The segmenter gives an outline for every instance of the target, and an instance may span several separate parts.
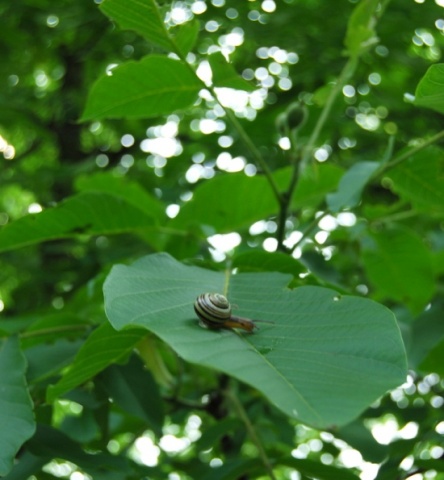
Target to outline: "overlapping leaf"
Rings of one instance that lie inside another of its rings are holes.
[[[364,246],[363,255],[364,264],[369,280],[377,289],[380,298],[391,298],[407,304],[413,311],[418,312],[427,304],[434,294],[435,284],[430,252],[418,235],[408,229],[395,228],[377,232],[373,232]]]
[[[437,64],[430,66],[426,73],[419,83],[415,93],[415,105],[432,109],[440,113],[444,113],[444,64]]]
[[[26,361],[19,347],[18,338],[12,337],[0,343],[0,426],[0,476],[6,475],[12,467],[15,455],[24,442],[34,434],[35,426],[32,402],[25,382]]]
[[[110,74],[99,78],[90,90],[86,105],[81,120],[84,121],[93,119],[112,118],[148,118],[170,113],[191,106],[196,99],[197,95],[203,84],[190,68],[181,61],[162,56],[150,55],[137,62],[131,61],[116,67]]]
[[[58,396],[62,395],[96,375],[110,365],[120,360],[130,353],[136,344],[143,336],[144,332],[139,329],[135,329],[123,332],[116,332],[108,323],[104,323],[93,332],[85,342],[73,362],[69,370],[61,379],[58,383],[50,387],[47,394],[48,401],[52,401]]]
[[[0,232],[0,252],[55,239],[70,238],[80,234],[96,235],[101,234],[115,234],[127,232],[134,232],[152,226],[154,222],[152,217],[140,209],[128,203],[122,198],[107,193],[85,192],[67,199],[55,207],[46,209],[40,213],[26,216],[2,228]]]
[[[123,2],[120,0],[105,0],[100,6],[101,11],[115,21],[123,29],[128,29],[133,30],[141,35],[149,41],[167,51],[174,51],[174,46],[167,32],[161,13],[154,0],[126,0]]]
[[[406,372],[406,360],[403,346],[393,314],[381,305],[366,299],[338,295],[334,290],[315,287],[304,287],[291,291],[286,286],[292,277],[277,273],[258,273],[231,275],[183,265],[164,253],[145,257],[129,267],[120,265],[114,267],[104,286],[106,312],[113,326],[119,330],[133,325],[147,328],[161,338],[186,360],[224,372],[255,387],[285,413],[302,421],[320,428],[347,423],[378,397],[404,380]],[[201,328],[196,320],[192,307],[195,297],[204,291],[214,291],[227,294],[231,301],[239,307],[235,314],[275,322],[262,325],[256,334],[240,334],[229,330],[212,331]]]

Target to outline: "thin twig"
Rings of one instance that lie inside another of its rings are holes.
[[[29,338],[47,335],[55,333],[69,332],[72,331],[85,330],[91,327],[89,324],[81,325],[71,325],[63,326],[48,328],[32,331],[26,331],[20,334],[19,333],[20,338]]]
[[[400,163],[404,161],[420,151],[444,138],[444,129],[429,139],[405,152],[397,156],[391,161],[383,165],[375,172],[374,177],[378,176],[384,173],[388,170],[396,166]]]
[[[272,480],[276,480],[271,463],[257,434],[255,429],[247,415],[241,403],[236,396],[230,389],[225,390],[225,395],[231,402],[236,412],[245,425],[247,431],[251,439],[258,449],[259,455],[267,471],[269,476]]]
[[[302,159],[300,166],[300,171],[305,168],[311,157],[313,149],[318,140],[321,131],[327,120],[333,105],[338,95],[341,91],[346,82],[353,74],[357,65],[357,58],[351,56],[344,66],[335,84],[330,93],[307,143],[304,148]]]

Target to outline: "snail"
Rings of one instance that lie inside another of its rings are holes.
[[[230,304],[225,296],[217,293],[205,293],[198,296],[194,304],[194,309],[201,323],[205,326],[212,329],[227,328],[237,328],[245,330],[249,332],[253,332],[255,328],[258,328],[252,320],[232,315],[231,312],[232,309]]]

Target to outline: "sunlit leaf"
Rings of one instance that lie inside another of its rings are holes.
[[[174,41],[183,56],[185,56],[191,51],[195,44],[197,40],[199,32],[199,23],[197,19],[186,23],[177,27],[177,32],[175,32]]]
[[[236,72],[232,64],[229,64],[221,52],[217,52],[212,54],[208,58],[212,73],[212,82],[215,87],[221,87],[230,88],[248,91],[255,91],[255,86],[246,80]]]
[[[137,62],[131,61],[123,64],[113,69],[110,75],[106,75],[99,78],[90,90],[81,121],[106,118],[148,118],[171,113],[189,106],[197,99],[197,95],[203,84],[190,68],[180,61],[161,56],[150,55]]]
[[[276,273],[256,273],[233,275],[183,265],[164,253],[142,258],[131,266],[115,265],[104,286],[106,312],[114,328],[121,329],[130,325],[147,328],[161,338],[185,360],[226,373],[256,388],[287,415],[320,428],[347,423],[384,392],[404,381],[406,370],[405,352],[393,314],[384,307],[367,299],[339,295],[332,290],[318,287],[302,287],[292,291],[286,287],[292,276]],[[212,331],[200,327],[193,312],[193,303],[197,295],[206,291],[224,292],[237,307],[237,315],[274,322],[262,324],[256,334],[242,334],[227,330]]]
[[[171,41],[164,24],[163,17],[155,1],[153,0],[104,0],[100,6],[102,12],[115,21],[123,29],[128,29],[133,30],[141,35],[154,44],[159,46],[167,51],[174,51],[174,45]]]

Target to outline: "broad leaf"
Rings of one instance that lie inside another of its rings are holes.
[[[235,70],[232,64],[229,64],[221,52],[217,52],[212,54],[208,58],[212,73],[212,82],[215,87],[221,87],[230,88],[248,91],[250,92],[255,90],[255,86],[240,76]]]
[[[399,331],[393,314],[383,306],[366,299],[339,295],[332,290],[318,287],[304,287],[291,291],[286,287],[292,276],[278,273],[255,273],[232,275],[183,265],[165,254],[146,256],[131,266],[118,265],[113,268],[104,285],[106,312],[113,326],[119,330],[129,326],[139,326],[150,330],[162,339],[185,360],[226,373],[255,387],[286,414],[321,429],[347,423],[379,396],[404,381],[406,370],[405,354]],[[233,304],[238,304],[237,315],[274,322],[261,324],[256,334],[242,334],[227,330],[211,331],[199,326],[193,310],[193,302],[199,293],[210,291],[225,293]]]
[[[100,6],[102,12],[115,21],[123,29],[128,29],[133,30],[144,37],[149,41],[167,51],[174,51],[175,47],[168,34],[161,14],[154,0],[104,0]]]
[[[122,332],[116,332],[106,321],[90,335],[79,351],[68,371],[57,384],[53,385],[48,388],[47,398],[50,403],[57,397],[69,391],[79,385],[90,379],[110,365],[122,359],[129,354],[140,339],[144,336],[145,332],[139,329],[133,329]]]
[[[368,278],[376,288],[381,298],[391,298],[407,304],[414,311],[419,313],[433,296],[435,288],[434,277],[430,252],[419,237],[410,230],[398,228],[373,233],[366,239],[363,252],[363,259]]]
[[[411,202],[416,208],[429,214],[444,214],[444,151],[436,147],[432,147],[424,150],[418,153],[407,160],[401,163],[386,174],[393,181],[393,190],[398,193],[401,197]]]
[[[190,106],[197,98],[198,93],[204,85],[187,65],[180,61],[161,56],[150,55],[137,62],[131,61],[121,65],[112,70],[111,74],[101,77],[91,88],[81,120],[84,121],[93,119],[110,118],[148,118],[171,113]]]
[[[20,349],[17,337],[12,337],[0,343],[0,426],[0,476],[4,476],[11,470],[15,456],[22,445],[34,434],[35,426],[32,401],[25,381],[26,361]]]
[[[440,113],[444,113],[444,64],[437,64],[430,66],[423,78],[420,80],[415,93],[415,105],[432,109]]]
[[[136,207],[160,222],[164,220],[166,216],[165,211],[165,205],[158,199],[145,190],[139,183],[132,181],[125,177],[121,176],[117,176],[109,172],[100,172],[98,173],[81,176],[76,179],[75,185],[77,189],[82,192],[101,192],[111,194],[123,198],[125,202],[129,203]]]
[[[256,221],[267,217],[277,211],[278,205],[264,177],[260,176],[249,177],[242,173],[237,174],[227,174],[218,176],[199,185],[194,192],[193,198],[182,207],[177,217],[171,221],[171,226],[175,228],[185,228],[196,224],[212,226],[218,233],[230,232],[249,225]]]
[[[89,192],[68,198],[54,208],[49,208],[39,213],[25,216],[6,226],[0,232],[0,252],[18,248],[46,241],[65,238],[71,238],[81,234],[97,235],[102,234],[117,234],[127,232],[134,232],[153,225],[153,218],[121,198],[109,194]]]
[[[327,202],[329,207],[332,212],[338,212],[344,208],[352,208],[358,205],[361,199],[361,195],[364,188],[380,165],[378,162],[365,161],[357,163],[347,170],[340,180],[337,192],[327,195]]]
[[[338,183],[343,173],[342,169],[334,165],[327,163],[311,165],[304,169],[298,181],[292,201],[292,208],[299,208],[316,207],[325,201],[325,195],[337,188]],[[279,172],[285,169],[281,169],[276,176],[278,182],[281,186]]]
[[[211,226],[219,233],[231,232],[248,226],[257,221],[276,214],[278,210],[278,204],[265,177],[257,175],[251,178],[242,173],[234,174],[223,174],[204,182],[195,189],[192,199],[182,207],[177,217],[171,221],[171,226],[175,228],[184,228],[199,225]],[[323,201],[325,194],[335,188],[342,172],[338,167],[327,165],[318,165],[306,169],[300,178],[292,200],[292,209],[314,207]],[[291,173],[291,168],[283,168],[272,173],[277,185],[283,191],[287,188],[290,181]]]

